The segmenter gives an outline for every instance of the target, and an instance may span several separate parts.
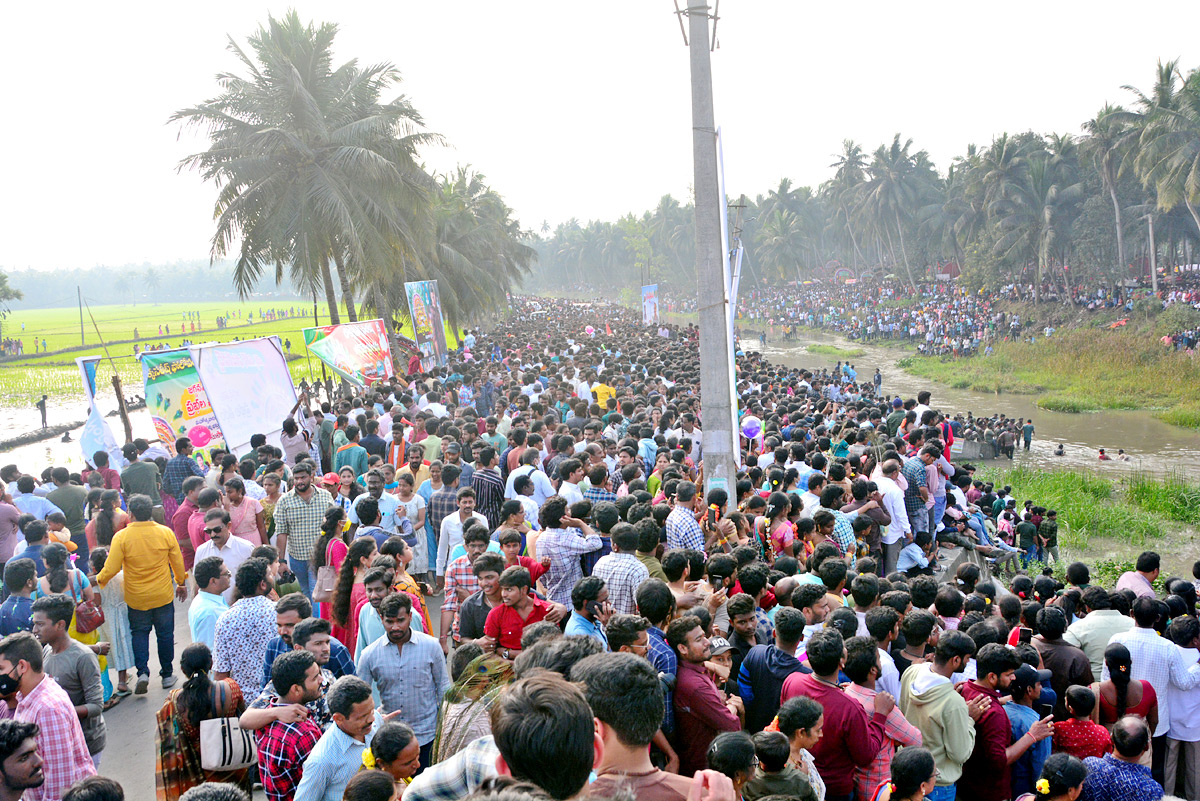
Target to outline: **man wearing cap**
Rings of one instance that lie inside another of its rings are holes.
[[[1004,708],[1010,723],[1013,743],[1019,743],[1025,735],[1030,733],[1042,718],[1032,707],[1041,694],[1043,684],[1049,684],[1053,675],[1050,670],[1039,670],[1028,664],[1023,664],[1017,669],[1009,689],[1012,699]],[[1051,753],[1052,742],[1049,737],[1038,738],[1035,733],[1035,741],[1011,766],[1012,796],[1017,797],[1033,792],[1035,783],[1041,775],[1044,763]]]
[[[1014,763],[1035,744],[1051,736],[1053,732],[1052,715],[1036,720],[1024,730],[1019,738],[1013,739],[1014,727],[1000,701],[1001,696],[1007,694],[1014,684],[1018,670],[1027,667],[1012,649],[998,643],[989,643],[981,647],[976,656],[977,678],[963,683],[956,688],[969,704],[980,696],[986,696],[991,703],[975,722],[975,741],[971,756],[964,765],[957,787],[958,793],[964,797],[984,801],[1003,801],[1012,797],[1009,766]],[[1022,692],[1032,698],[1038,697],[1031,691],[1042,675],[1035,671],[1034,681],[1030,681],[1028,671],[1022,673],[1027,684]]]
[[[885,421],[887,430],[889,437],[894,437],[905,417],[904,402],[898,397],[891,402],[892,410]]]
[[[459,487],[464,487],[471,486],[474,469],[473,465],[463,461],[462,456],[463,449],[459,443],[454,441],[449,441],[444,444],[443,450],[443,454],[445,458],[445,464],[457,466],[461,471],[459,482]]]

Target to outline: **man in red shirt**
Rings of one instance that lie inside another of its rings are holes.
[[[845,693],[838,683],[840,669],[844,666],[846,652],[842,636],[836,629],[828,628],[814,633],[805,647],[812,674],[793,673],[784,682],[781,694],[781,704],[793,697],[804,695],[820,703],[824,711],[824,734],[811,751],[816,767],[826,786],[826,801],[849,801],[854,791],[855,768],[868,768],[887,743],[886,724],[888,714],[895,705],[894,699],[888,692],[878,692],[873,701],[874,714],[869,717],[861,702]]]
[[[521,636],[525,627],[544,619],[552,607],[549,603],[530,594],[532,583],[529,571],[522,566],[512,566],[505,569],[499,579],[502,604],[489,612],[484,625],[484,638],[481,644],[485,651],[493,651],[505,659],[513,659],[521,650]]]
[[[981,647],[976,655],[977,679],[960,684],[957,689],[968,703],[980,695],[987,696],[992,704],[975,722],[975,744],[971,756],[963,766],[962,775],[957,784],[959,795],[982,801],[1003,801],[1011,796],[1011,767],[1030,746],[1053,733],[1052,715],[1037,722],[1016,743],[1012,743],[1012,729],[1000,697],[1006,694],[1022,661],[1012,649],[998,643],[989,643]]]
[[[189,524],[192,514],[198,510],[197,497],[199,492],[205,488],[205,480],[198,476],[190,476],[182,482],[182,489],[184,493],[184,501],[176,509],[172,518],[172,527],[184,558],[185,568],[190,572],[194,564],[194,557],[195,551],[190,536]]]
[[[678,657],[678,670],[674,695],[677,740],[683,746],[679,749],[680,773],[687,776],[705,768],[708,749],[718,733],[726,731],[737,731],[742,728],[741,717],[744,713],[741,697],[727,699],[715,684],[704,667],[711,654],[711,643],[704,633],[699,619],[688,614],[670,623],[665,638]]]

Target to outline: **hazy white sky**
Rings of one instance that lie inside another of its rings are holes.
[[[1004,130],[1074,131],[1106,101],[1125,102],[1122,83],[1149,88],[1157,59],[1181,57],[1184,69],[1200,65],[1200,2],[1167,0],[1146,14],[1111,2],[1022,2],[984,6],[927,0],[917,3],[810,3],[797,0],[724,0],[713,64],[717,121],[724,131],[727,192],[761,194],[787,175],[800,185],[821,183],[843,138],[855,138],[870,150],[899,131],[930,152],[941,169],[970,142],[985,144]],[[403,90],[451,147],[426,152],[426,163],[439,171],[470,162],[503,194],[527,228],[569,219],[607,219],[652,207],[665,192],[684,197],[692,181],[688,60],[670,0],[352,1],[299,0],[293,4],[304,18],[339,23],[336,58],[393,62],[404,74]],[[8,4],[4,98],[10,122],[0,128],[7,184],[0,202],[0,266],[46,268],[167,261],[208,256],[215,190],[191,173],[176,174],[176,162],[205,143],[165,124],[171,112],[217,94],[216,73],[237,68],[224,43],[227,33],[242,41],[269,13],[282,14],[290,5],[238,0],[209,0],[204,3]]]

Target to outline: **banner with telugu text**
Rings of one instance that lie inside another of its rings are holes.
[[[381,319],[302,329],[307,349],[332,368],[337,375],[361,387],[389,379],[395,374],[385,324]]]
[[[207,453],[208,448],[225,446],[224,437],[190,354],[185,348],[161,351],[145,351],[138,356],[142,364],[146,403],[157,435],[164,447],[174,456],[174,442],[181,437],[188,437],[198,453]]]
[[[443,316],[441,307],[437,281],[408,282],[404,285],[409,304],[414,331],[414,340],[421,354],[422,369],[427,371],[436,366],[446,366],[448,355]]]

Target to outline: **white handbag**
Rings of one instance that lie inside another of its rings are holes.
[[[230,771],[245,768],[256,763],[257,759],[255,740],[251,732],[241,730],[238,717],[221,717],[202,721],[200,725],[200,739],[201,765],[204,770],[215,771]],[[221,685],[222,701],[219,707],[224,708],[224,685]]]

